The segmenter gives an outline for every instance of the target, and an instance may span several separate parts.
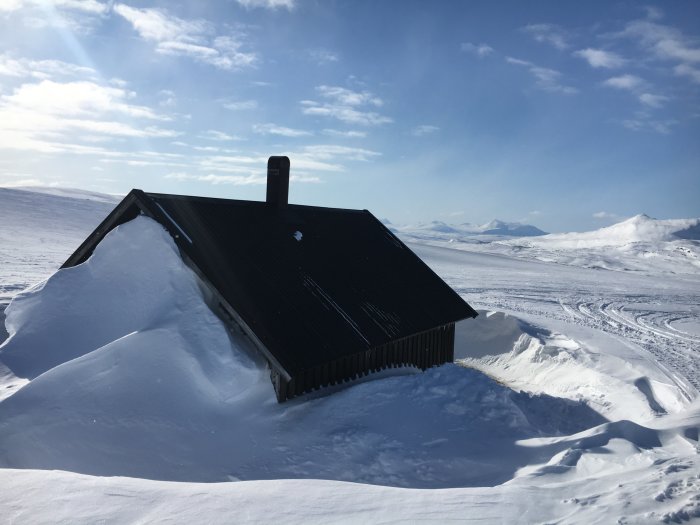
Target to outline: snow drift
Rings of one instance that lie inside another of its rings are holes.
[[[479,252],[508,246],[497,242],[471,244],[472,252],[421,245],[417,253],[454,287],[484,309],[482,316],[458,326],[457,356],[462,366],[448,365],[419,374],[410,369],[392,370],[342,388],[324,390],[278,406],[264,368],[243,337],[229,333],[211,311],[194,275],[183,264],[172,241],[158,225],[142,217],[111,232],[85,264],[55,273],[47,282],[17,296],[8,312],[11,338],[0,347],[0,467],[0,509],[9,521],[93,523],[102,519],[112,522],[170,521],[327,523],[388,520],[441,522],[472,518],[497,522],[675,522],[700,516],[698,445],[700,406],[689,401],[698,394],[681,376],[697,370],[697,275],[647,276],[564,266],[563,250],[530,249],[527,260]],[[56,221],[44,224],[56,257],[82,240],[74,230],[67,247],[55,242],[70,211],[56,209]],[[20,249],[31,237],[10,237],[19,256],[17,271],[34,256]],[[73,211],[77,216],[95,203],[83,200]],[[2,285],[17,286],[12,273],[4,272]],[[680,239],[662,242],[686,248],[694,241]],[[676,256],[668,265],[674,272],[683,267]],[[531,259],[543,255],[554,257],[552,264]],[[29,197],[23,193],[27,206],[47,196]],[[34,269],[44,272],[51,268],[41,261]],[[605,248],[613,261],[621,252]],[[18,227],[23,220],[10,217],[10,223]],[[202,485],[199,481],[232,481]]]
[[[585,428],[605,420],[581,402],[516,393],[476,371],[450,365],[419,374],[409,368],[374,377],[343,389],[329,390],[278,406],[264,366],[253,358],[244,337],[229,334],[209,309],[194,274],[184,265],[167,233],[155,221],[140,217],[111,231],[85,264],[59,271],[46,282],[16,296],[6,313],[10,337],[0,349],[0,360],[16,376],[30,381],[0,404],[1,461],[5,466],[67,470],[104,475],[124,475],[161,479],[208,481],[294,477],[327,478],[402,486],[437,487],[500,483],[511,478],[515,470],[539,456],[539,450],[523,455],[513,441],[541,435],[537,417],[528,418],[529,411],[541,412],[544,404],[555,413],[578,413],[577,424],[546,422],[548,436]],[[6,393],[15,392],[21,381],[7,382]]]

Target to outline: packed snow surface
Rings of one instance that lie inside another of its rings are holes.
[[[426,262],[481,313],[457,326],[455,363],[426,371],[394,369],[277,405],[266,368],[243,335],[229,332],[209,308],[208,297],[195,276],[183,263],[171,238],[158,224],[142,216],[113,230],[83,265],[59,271],[20,294],[22,262],[32,261],[32,239],[63,237],[68,246],[51,241],[55,262],[40,261],[31,275],[50,274],[88,234],[62,226],[60,221],[97,224],[109,210],[70,192],[60,196],[21,192],[0,194],[0,202],[25,202],[3,219],[26,238],[5,234],[9,251],[0,253],[0,284],[15,292],[5,320],[10,337],[0,346],[0,513],[11,522],[79,523],[153,521],[248,523],[278,521],[303,523],[425,521],[608,523],[659,523],[700,518],[699,405],[700,279],[682,256],[670,251],[663,265],[627,268],[629,254],[611,252],[614,271],[591,268],[588,250],[571,247],[546,250],[549,257],[566,251],[561,261],[545,261],[542,248],[526,247],[513,257],[507,240],[449,241],[443,232],[402,235]],[[643,237],[661,250],[676,243],[695,249],[692,220]],[[36,222],[21,230],[20,215],[40,201],[54,221]]]

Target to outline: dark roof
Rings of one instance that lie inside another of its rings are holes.
[[[143,211],[163,224],[175,238],[184,256],[230,305],[273,357],[272,362],[291,376],[326,362],[469,317],[476,317],[476,312],[368,211],[293,205],[277,207],[261,202],[156,194],[133,190],[112,214],[63,266],[71,266],[85,260],[108,230]]]

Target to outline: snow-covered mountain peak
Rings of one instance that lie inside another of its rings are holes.
[[[500,235],[524,237],[545,235],[547,233],[532,225],[523,224],[518,222],[508,222],[497,219],[495,219],[479,227],[481,233],[489,235]]]
[[[682,239],[700,239],[700,218],[660,220],[652,218],[645,214],[638,214],[621,222],[589,232],[576,232],[560,234],[551,234],[539,239],[538,243],[548,244],[552,247],[563,248],[590,248],[608,246],[623,246],[633,243],[660,243]]]
[[[426,223],[420,223],[416,225],[408,226],[396,227],[396,230],[405,234],[423,234],[428,233],[447,234],[458,237],[463,236],[468,237],[478,235],[505,236],[513,237],[545,235],[547,233],[534,226],[515,222],[508,222],[497,219],[495,219],[482,225],[477,225],[467,222],[459,224],[449,224],[445,222],[436,220]]]

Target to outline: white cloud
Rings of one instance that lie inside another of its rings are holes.
[[[643,93],[638,96],[640,102],[645,105],[654,108],[659,108],[663,106],[669,99],[668,97],[662,95],[658,95],[649,93]]]
[[[181,181],[207,182],[213,184],[232,184],[236,185],[257,184],[264,184],[266,180],[265,166],[267,159],[266,154],[254,153],[249,155],[233,154],[228,155],[218,154],[191,157],[179,155],[173,158],[152,159],[143,156],[127,160],[135,162],[160,162],[164,165],[179,166],[176,171],[169,173],[165,178]],[[320,175],[324,173],[335,173],[345,171],[345,162],[368,162],[380,156],[379,152],[367,149],[330,144],[309,145],[296,149],[279,152],[292,158],[292,173],[291,180],[306,183],[321,183]],[[125,159],[116,159],[112,162],[123,162]],[[176,142],[182,145],[187,144]]]
[[[436,126],[432,125],[420,125],[415,127],[411,130],[411,134],[418,137],[434,133],[440,130],[440,128]]]
[[[650,131],[666,135],[671,133],[672,127],[678,123],[675,119],[661,120],[655,120],[647,118],[638,118],[634,119],[622,120],[622,125],[628,129],[634,131]]]
[[[597,219],[614,220],[618,219],[620,217],[619,216],[613,213],[602,211],[598,212],[592,214],[593,217]]]
[[[228,134],[224,132],[215,130],[208,130],[200,135],[200,137],[208,140],[219,141],[232,141],[241,140],[241,138],[237,136]]]
[[[45,7],[49,6],[54,8],[72,10],[95,14],[104,14],[109,10],[109,5],[95,0],[0,0],[0,12],[9,12],[31,7]]]
[[[107,2],[102,2],[94,0],[0,0],[0,14],[17,12],[23,26],[39,29],[49,27],[68,30],[74,33],[87,33],[93,30],[109,12],[111,5]]]
[[[337,86],[320,85],[315,89],[328,102],[320,102],[308,100],[301,101],[302,112],[307,115],[322,116],[336,119],[348,123],[369,126],[379,125],[392,122],[392,119],[376,112],[359,109],[365,106],[381,107],[384,103],[381,99],[368,91],[355,91]]]
[[[178,132],[139,122],[133,120],[162,121],[169,119],[156,113],[150,108],[129,103],[128,99],[133,98],[134,94],[122,89],[85,81],[60,83],[48,80],[37,83],[22,84],[10,94],[0,97],[0,148],[37,151],[49,153],[104,154],[106,148],[76,143],[85,135],[94,143],[96,136],[113,137],[175,137]]]
[[[603,85],[617,89],[632,90],[642,86],[644,82],[642,79],[634,75],[629,74],[625,74],[620,76],[612,77],[604,81]]]
[[[325,65],[331,63],[339,62],[339,58],[338,54],[328,50],[322,49],[318,49],[309,51],[309,55],[310,59],[319,65]]]
[[[494,49],[490,46],[482,43],[477,45],[469,42],[465,42],[460,45],[461,51],[473,54],[481,58],[485,57],[493,53]]]
[[[316,89],[322,97],[331,99],[340,104],[351,106],[360,106],[365,105],[382,106],[384,101],[367,91],[360,92],[337,86],[320,85]]]
[[[216,185],[221,184],[244,185],[261,185],[266,183],[266,177],[262,172],[254,173],[247,175],[220,175],[210,174],[202,175],[192,174],[185,172],[174,172],[167,175],[163,178],[180,181],[192,181],[207,182]]]
[[[562,28],[554,24],[539,23],[541,24],[530,24],[521,29],[529,34],[538,42],[549,44],[560,50],[563,50],[569,47],[567,41],[567,34]]]
[[[61,77],[75,77],[93,79],[97,78],[98,74],[93,68],[78,65],[58,60],[35,60],[24,58],[14,58],[8,54],[0,53],[0,75],[19,78],[30,78],[45,79]]]
[[[253,126],[253,131],[256,133],[266,135],[276,135],[288,137],[298,137],[311,135],[311,133],[307,131],[296,129],[280,126],[270,123],[264,124],[257,124]]]
[[[273,10],[283,8],[291,11],[295,6],[295,0],[236,0],[239,4],[248,9],[255,8],[261,8]]]
[[[258,108],[258,104],[257,100],[245,100],[241,101],[229,102],[223,104],[224,108],[234,111],[239,111],[256,109]]]
[[[302,156],[308,159],[321,160],[332,160],[340,158],[359,161],[367,161],[380,155],[378,152],[366,149],[335,145],[311,145],[303,148],[302,152]]]
[[[105,86],[89,81],[78,81],[61,83],[50,80],[43,80],[35,84],[24,84],[15,90],[13,94],[2,97],[3,103],[16,109],[33,111],[47,115],[69,116],[89,116],[101,113],[119,113],[136,118],[144,118],[160,120],[169,120],[168,118],[157,114],[149,107],[134,105],[124,102],[134,94],[120,88]]]
[[[652,20],[658,20],[664,17],[662,10],[656,7],[650,6],[645,6],[644,9],[645,10],[647,19]]]
[[[588,62],[591,67],[596,68],[607,68],[609,69],[621,67],[626,61],[621,57],[615,53],[599,49],[587,48],[574,52],[574,56],[582,58]]]
[[[615,36],[635,39],[654,56],[661,59],[695,63],[700,61],[700,47],[697,47],[695,40],[686,36],[680,31],[670,26],[660,24],[647,20],[636,20],[627,24],[624,30]]]
[[[163,107],[172,107],[176,105],[177,101],[175,93],[171,90],[160,90],[158,94],[161,98],[159,105]]]
[[[344,131],[332,129],[324,129],[323,133],[330,136],[333,136],[349,138],[363,138],[367,136],[367,133],[363,131],[351,130]]]
[[[696,83],[700,83],[700,69],[691,66],[687,64],[678,64],[674,69],[674,73],[679,76],[685,76],[689,77],[692,81]]]
[[[531,75],[535,78],[536,84],[540,89],[551,92],[566,94],[568,95],[578,93],[576,88],[562,84],[560,80],[562,76],[560,72],[552,69],[538,66],[531,62],[511,57],[506,57],[506,62],[510,64],[519,66],[526,67]]]
[[[185,20],[169,14],[165,10],[154,8],[135,8],[122,4],[116,4],[113,11],[126,19],[143,39],[156,43],[156,52],[166,55],[188,57],[224,70],[233,70],[254,65],[257,60],[257,54],[241,51],[242,43],[231,36],[215,36],[213,27],[209,22],[202,20]]]

